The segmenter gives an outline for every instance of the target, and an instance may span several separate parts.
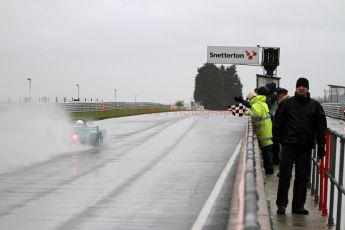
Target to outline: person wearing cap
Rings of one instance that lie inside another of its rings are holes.
[[[284,88],[277,87],[275,91],[277,105],[277,109],[276,110],[273,114],[273,119],[274,121],[274,116],[276,112],[284,101],[289,98],[288,92],[289,91]],[[280,148],[281,150],[280,144],[276,141],[275,141],[273,137],[273,147],[272,152],[273,158],[273,162],[275,165],[279,165],[280,163]]]
[[[284,101],[289,98],[288,94],[288,90],[287,90],[284,88],[282,88],[278,87],[278,89],[277,87],[275,91],[276,93],[276,99],[278,103],[278,106]]]
[[[279,179],[276,204],[278,208],[276,213],[281,215],[285,214],[286,209],[288,202],[288,194],[292,173],[293,165],[295,165],[295,174],[293,190],[292,207],[292,213],[297,214],[302,214],[306,215],[310,213],[304,207],[306,201],[307,185],[309,177],[311,164],[311,153],[316,141],[318,145],[318,149],[317,153],[319,159],[325,156],[325,135],[327,123],[324,111],[319,102],[310,98],[309,87],[309,81],[305,78],[299,78],[296,83],[296,88],[295,95],[287,99],[281,104],[276,112],[273,125],[273,134],[274,140],[279,142],[282,146],[282,150],[279,171]]]
[[[250,101],[250,108],[244,114],[252,117],[252,121],[255,133],[258,139],[264,164],[265,174],[273,174],[274,172],[272,158],[272,122],[269,113],[268,105],[266,103],[266,97],[265,95],[268,91],[266,87],[262,86],[257,89],[257,96],[252,97]],[[256,94],[251,94],[254,95]]]
[[[278,107],[278,104],[276,98],[276,90],[277,88],[275,83],[273,82],[271,82],[265,85],[268,90],[267,99],[267,103],[269,108],[269,112],[271,116],[272,119],[274,115],[274,114]]]

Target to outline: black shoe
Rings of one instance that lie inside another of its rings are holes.
[[[283,206],[278,206],[277,213],[279,215],[285,215],[286,208]]]
[[[293,208],[292,211],[293,214],[299,214],[308,215],[309,213],[309,211],[304,208]]]

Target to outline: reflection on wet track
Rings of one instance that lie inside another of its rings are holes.
[[[211,114],[206,117],[186,114],[170,113],[171,114],[145,115],[99,121],[97,125],[108,130],[104,145],[98,148],[89,148],[77,151],[63,152],[53,158],[0,174],[0,229],[190,229],[198,215],[220,174],[226,165],[242,136],[246,126],[246,119],[218,113]],[[228,208],[232,176],[230,176],[221,197],[216,205],[208,222],[208,226],[226,224],[226,218],[224,214]]]

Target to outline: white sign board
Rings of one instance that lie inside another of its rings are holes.
[[[207,63],[222,64],[250,65],[259,66],[260,66],[259,53],[259,47],[240,47],[218,46],[208,46],[207,49]]]

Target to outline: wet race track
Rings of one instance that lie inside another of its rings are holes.
[[[247,119],[234,117],[226,113],[214,113],[204,112],[199,114],[185,113],[175,113],[137,116],[104,120],[95,123],[108,132],[103,146],[98,148],[82,148],[71,151],[65,151],[53,156],[46,160],[19,167],[0,174],[0,229],[175,229],[191,229],[203,208],[208,208],[209,212],[203,221],[206,229],[224,229],[226,225],[231,193],[231,186],[235,171],[233,166],[215,201],[209,208],[205,205],[217,181],[239,144],[245,130]]]

